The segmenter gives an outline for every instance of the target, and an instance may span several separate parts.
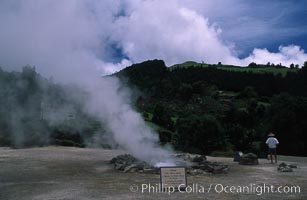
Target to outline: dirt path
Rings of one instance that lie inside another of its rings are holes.
[[[222,162],[230,166],[230,170],[228,174],[213,175],[209,174],[194,176],[188,176],[188,191],[176,192],[171,194],[158,192],[159,175],[129,173],[125,173],[114,170],[108,162],[111,158],[124,152],[117,150],[89,149],[85,149],[65,147],[46,147],[42,148],[21,149],[16,150],[0,148],[0,200],[83,200],[118,199],[225,199],[271,199],[307,199],[307,158],[290,157],[280,156],[280,161],[299,165],[293,172],[287,173],[277,172],[277,164],[270,164],[267,160],[261,159],[259,166],[242,166],[232,162],[232,158],[224,158],[208,157],[208,161],[213,161]],[[274,191],[281,186],[280,191],[273,193],[267,190],[273,185]],[[146,186],[153,186],[151,191],[145,189],[141,191],[143,183],[143,188]],[[293,186],[300,186],[300,193],[294,191]],[[236,188],[230,193],[230,185]],[[131,189],[135,191],[137,187],[138,192],[132,192]],[[226,192],[219,192],[224,188]],[[251,191],[246,191],[248,186]],[[244,186],[245,188],[244,192],[241,191]]]

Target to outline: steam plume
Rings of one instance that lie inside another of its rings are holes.
[[[112,133],[114,140],[122,147],[138,158],[153,164],[170,160],[169,155],[171,151],[163,149],[158,146],[158,136],[154,131],[147,127],[141,116],[131,108],[129,91],[124,88],[116,78],[102,78],[102,75],[131,64],[129,60],[123,59],[116,64],[106,61],[110,50],[106,47],[113,42],[108,40],[112,27],[111,23],[116,12],[121,9],[121,5],[112,1],[101,4],[97,1],[92,2],[82,1],[73,1],[69,0],[61,3],[47,0],[38,2],[30,0],[25,2],[21,1],[5,2],[0,3],[1,10],[0,21],[4,26],[0,34],[0,39],[2,44],[0,48],[2,64],[12,69],[27,64],[35,64],[38,71],[46,76],[53,76],[57,82],[68,83],[73,83],[86,92],[88,96],[83,105],[86,112],[97,117],[106,124],[108,131]],[[17,141],[22,140],[24,135],[17,132],[13,136]],[[68,93],[73,94],[73,90]]]
[[[158,145],[159,139],[157,134],[146,125],[140,114],[134,111],[127,100],[129,100],[129,91],[121,86],[121,84],[118,79],[108,77],[100,80],[88,82],[91,83],[85,87],[91,96],[86,104],[88,111],[106,122],[107,127],[112,131],[115,141],[131,153],[132,155],[153,165],[159,162],[168,162],[173,165],[175,165],[170,157],[171,151],[162,148]],[[98,91],[104,91],[102,92],[96,92]]]

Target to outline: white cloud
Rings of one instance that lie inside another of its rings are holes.
[[[178,1],[168,1],[168,3],[157,1],[140,1],[136,4],[132,4],[129,10],[129,15],[122,17],[115,22],[113,32],[112,38],[120,44],[129,58],[134,62],[157,58],[165,60],[168,65],[189,60],[202,61],[210,63],[216,63],[220,61],[224,63],[242,65],[247,65],[251,62],[263,63],[264,62],[281,63],[287,65],[293,63],[302,65],[306,58],[306,54],[297,46],[291,45],[278,48],[279,52],[275,53],[269,52],[265,49],[255,49],[251,55],[243,59],[237,57],[238,52],[234,49],[230,42],[224,41],[221,37],[222,30],[214,24],[210,24],[209,20],[192,9],[200,5],[206,10],[210,10],[214,5],[222,7],[222,2],[213,3],[207,2],[199,3],[194,1],[194,6],[189,5],[187,9],[188,2]],[[269,23],[261,24],[260,20],[256,21],[248,17],[240,17],[240,20],[244,19],[243,27],[235,27],[231,30],[225,30],[222,32],[228,32],[237,29],[241,31],[245,29],[240,35],[246,39],[256,36],[254,32],[259,33],[268,33],[269,27]],[[234,13],[234,8],[228,12]],[[241,10],[248,9],[243,6]],[[245,5],[239,1],[239,5]],[[215,10],[221,10],[221,8],[215,8]],[[248,27],[254,27],[249,31]],[[289,53],[290,49],[294,53]],[[250,20],[250,24],[246,21]]]
[[[120,1],[95,1],[86,0],[82,1],[72,0],[60,1],[46,0],[40,1],[29,0],[25,1],[0,1],[0,22],[1,26],[0,37],[0,65],[15,69],[26,64],[36,65],[38,71],[47,76],[53,76],[61,80],[70,78],[69,73],[74,72],[76,76],[83,76],[85,72],[102,74],[111,73],[135,62],[156,58],[165,60],[168,65],[183,62],[188,60],[203,61],[210,63],[216,63],[220,61],[224,63],[243,65],[253,62],[261,63],[267,61],[286,64],[295,63],[302,65],[306,58],[306,53],[297,46],[292,45],[281,47],[276,54],[263,49],[255,49],[250,56],[241,60],[236,56],[241,49],[232,48],[236,45],[226,37],[228,41],[223,40],[224,35],[240,35],[238,30],[244,30],[238,22],[224,28],[223,23],[212,21],[212,19],[220,20],[224,17],[238,16],[238,14],[246,13],[250,8],[241,1],[230,1],[238,6],[232,7],[224,1],[155,1],[128,0]],[[116,63],[111,63],[113,55],[109,52],[111,43],[122,48],[124,56]],[[243,16],[234,21],[244,21],[241,25],[247,26],[249,22],[254,23],[253,17]],[[269,24],[264,25],[260,23],[257,27],[257,33],[267,33]],[[256,35],[249,33],[254,31],[244,31],[244,38],[250,38]]]
[[[183,5],[188,8],[196,11],[201,15],[205,16],[225,30],[222,34],[222,38],[236,43],[237,51],[246,55],[246,51],[252,51],[252,49],[256,47],[275,46],[290,38],[294,38],[301,37],[307,33],[306,24],[304,19],[306,15],[306,7],[304,1],[296,1],[295,4],[291,0],[277,1],[268,1],[262,0],[257,2],[242,0],[215,0],[210,1],[188,0],[177,0]],[[273,35],[275,39],[268,37],[268,35]]]
[[[307,54],[298,46],[294,45],[291,45],[287,46],[280,46],[279,48],[279,52],[275,53],[270,52],[266,49],[254,49],[251,55],[241,60],[241,65],[248,65],[248,63],[254,62],[258,64],[265,64],[269,62],[276,64],[282,63],[280,64],[287,66],[289,66],[293,63],[295,64],[300,63],[298,64],[303,65],[303,61],[307,61]]]
[[[231,56],[231,49],[222,42],[219,37],[220,29],[208,23],[208,19],[201,16],[192,10],[183,7],[173,1],[166,3],[161,3],[161,1],[143,1],[137,4],[129,16],[120,18],[115,24],[113,39],[119,42],[122,46],[125,52],[134,62],[138,62],[149,59],[157,58],[165,60],[167,64],[172,64],[189,60],[212,62],[222,61],[225,62],[230,62],[236,59]]]

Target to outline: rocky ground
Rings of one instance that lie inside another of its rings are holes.
[[[186,191],[170,193],[164,192],[159,192],[158,186],[160,179],[159,175],[155,174],[137,173],[126,173],[115,169],[109,162],[113,157],[127,153],[118,150],[88,149],[64,147],[46,147],[42,148],[20,149],[16,150],[12,149],[0,148],[0,200],[83,200],[118,199],[228,199],[307,199],[307,158],[279,156],[279,163],[271,165],[267,159],[259,159],[259,165],[240,165],[231,158],[207,157],[207,160],[211,162],[221,162],[229,166],[229,170],[227,174],[213,174],[187,175],[188,187]],[[282,161],[288,164],[298,165],[292,172],[282,172],[277,170],[278,165]],[[294,192],[293,186],[300,186],[300,192]],[[240,193],[240,187],[243,188],[245,185],[245,191]],[[261,191],[262,187],[265,183],[266,191]],[[152,191],[144,188],[152,185]],[[272,185],[275,192],[268,191]],[[275,191],[281,185],[280,192]],[[254,191],[247,192],[247,187]],[[232,185],[234,188],[231,193],[230,188]],[[222,186],[226,192],[221,192]]]

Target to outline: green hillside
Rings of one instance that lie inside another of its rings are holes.
[[[297,72],[300,70],[297,68],[289,68],[284,66],[278,65],[275,66],[271,65],[264,65],[250,64],[253,66],[243,66],[245,67],[231,65],[219,64],[213,64],[199,63],[192,61],[188,61],[180,64],[171,65],[169,69],[172,70],[175,68],[179,68],[196,67],[213,67],[219,69],[231,71],[243,72],[252,73],[272,73],[275,75],[279,74],[285,77],[288,72]]]
[[[225,152],[225,155],[229,155],[234,151],[239,150],[265,156],[267,151],[264,142],[269,131],[275,132],[280,142],[279,153],[289,155],[302,155],[307,156],[307,125],[304,119],[307,114],[307,63],[301,68],[291,69],[280,66],[262,66],[256,65],[243,68],[239,66],[202,64],[190,61],[167,68],[162,60],[152,60],[130,66],[115,74],[128,85],[138,89],[140,94],[136,100],[135,105],[139,112],[144,113],[144,119],[152,125],[158,131],[162,143],[170,143],[178,150],[204,154],[215,154],[215,152]]]

